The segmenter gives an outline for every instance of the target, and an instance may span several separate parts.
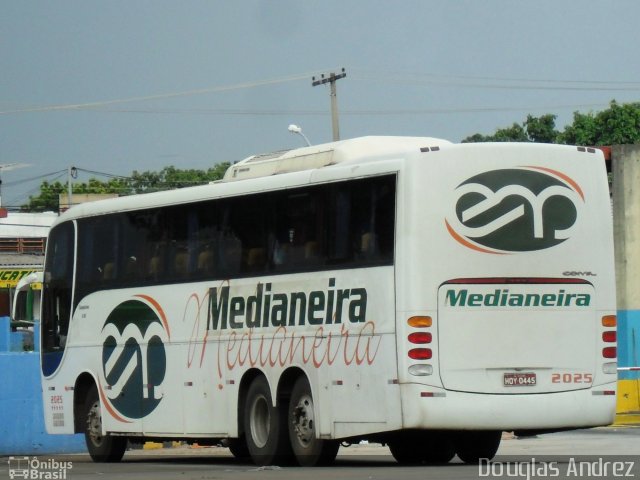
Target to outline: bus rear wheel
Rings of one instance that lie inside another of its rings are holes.
[[[247,392],[244,414],[244,421],[246,445],[249,454],[254,463],[258,465],[270,465],[276,463],[288,463],[291,457],[291,453],[287,437],[286,412],[282,406],[274,407],[269,386],[265,377],[259,376],[253,380]]]
[[[108,463],[117,462],[121,460],[125,452],[127,445],[127,438],[102,433],[102,424],[101,407],[97,389],[94,385],[89,391],[86,398],[84,411],[85,431],[85,439],[88,451],[93,461]]]
[[[486,459],[491,460],[497,452],[501,441],[502,431],[467,431],[465,432],[459,432],[455,440],[456,452],[459,458],[464,462],[468,464],[477,464],[480,459]]]
[[[289,437],[294,454],[299,465],[304,466],[325,465],[334,461],[339,448],[339,442],[331,440],[324,440],[317,438],[317,426],[315,418],[313,398],[308,380],[304,377],[300,377],[294,385],[291,395],[288,414]]]
[[[455,455],[455,448],[453,440],[450,434],[446,432],[414,431],[400,434],[388,442],[389,449],[398,463],[405,464],[447,464]]]
[[[226,446],[229,448],[230,452],[236,459],[243,460],[250,458],[249,451],[244,436],[239,438],[228,438],[225,442]]]

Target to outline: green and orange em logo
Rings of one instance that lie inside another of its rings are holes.
[[[585,201],[584,193],[579,184],[562,172],[547,168],[530,166],[517,168],[493,170],[476,175],[461,183],[456,189],[456,200],[454,210],[445,221],[446,228],[451,236],[462,245],[479,252],[501,254],[534,251],[553,247],[567,240],[571,235]]]
[[[101,394],[106,408],[113,417],[120,421],[129,423],[129,419],[140,419],[151,413],[159,404],[163,397],[162,385],[165,377],[167,364],[165,344],[171,337],[166,317],[160,305],[153,298],[146,295],[137,295],[132,298],[119,304],[109,315],[102,329],[102,357],[103,375],[108,387]]]

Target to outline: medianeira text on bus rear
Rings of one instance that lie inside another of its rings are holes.
[[[591,300],[591,295],[584,293],[569,293],[562,289],[554,291],[535,293],[520,293],[512,292],[507,288],[502,289],[497,288],[489,292],[474,292],[467,288],[448,288],[445,294],[446,305],[453,307],[566,307],[589,307]]]

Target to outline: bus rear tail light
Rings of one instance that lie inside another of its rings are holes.
[[[432,326],[432,318],[429,316],[411,316],[407,321],[408,325],[415,328],[427,328]]]
[[[432,339],[432,334],[428,332],[416,332],[409,334],[408,341],[414,344],[426,344],[431,343]]]
[[[419,345],[431,344],[433,340],[432,333],[424,330],[429,329],[434,324],[431,316],[412,316],[407,320],[407,324],[411,327],[423,330],[414,332],[408,334],[407,339],[410,344]],[[431,348],[416,347],[408,350],[407,354],[410,359],[421,361],[422,360],[430,360],[433,355]],[[421,363],[408,366],[408,374],[415,376],[428,376],[433,374],[433,365]]]
[[[609,362],[603,364],[603,373],[608,374],[617,374],[617,362]]]
[[[414,348],[409,350],[408,354],[409,358],[416,360],[428,360],[432,358],[432,350],[428,348]]]
[[[615,328],[617,325],[617,319],[616,315],[606,315],[601,318],[601,322],[602,326],[611,328]],[[613,330],[606,330],[602,332],[602,338],[603,342],[608,343],[615,343],[617,340],[617,334],[615,329]],[[617,346],[607,346],[602,349],[602,356],[607,359],[613,359],[617,358]]]

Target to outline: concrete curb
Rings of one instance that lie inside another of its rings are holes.
[[[615,419],[614,426],[628,426],[626,425],[640,426],[640,412],[634,412],[632,413],[621,413],[617,414]]]
[[[161,442],[156,442],[148,441],[143,444],[142,447],[143,450],[153,450],[167,448],[175,448],[184,446],[183,442],[175,441],[170,441],[159,443]],[[190,448],[194,448],[192,445]]]

